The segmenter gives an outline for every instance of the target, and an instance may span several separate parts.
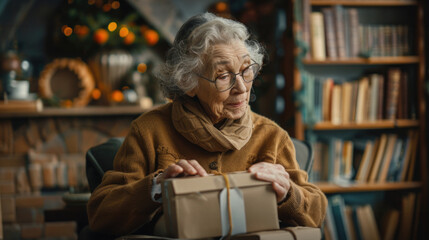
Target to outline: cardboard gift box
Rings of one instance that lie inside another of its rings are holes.
[[[270,231],[265,231],[250,233],[236,235],[232,236],[231,240],[280,240],[278,239],[287,240],[316,240],[322,237],[320,228],[303,227],[297,226],[299,227],[290,227],[278,230]]]
[[[171,237],[178,238],[193,239],[232,235],[249,232],[279,229],[276,195],[270,182],[263,181],[255,179],[251,173],[243,172],[236,172],[223,175],[212,175],[204,177],[197,177],[175,178],[167,179],[162,183],[163,207],[167,234]],[[228,192],[227,185],[231,186]]]

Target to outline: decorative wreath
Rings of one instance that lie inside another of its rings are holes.
[[[54,74],[59,70],[69,70],[77,76],[80,90],[78,94],[72,101],[74,107],[81,107],[86,106],[89,102],[91,98],[91,94],[95,86],[95,82],[91,71],[86,63],[79,59],[61,58],[55,60],[47,65],[45,67],[41,73],[39,80],[39,90],[41,97],[50,99],[55,96],[51,88],[51,83],[54,81],[61,81],[61,79],[53,79]]]

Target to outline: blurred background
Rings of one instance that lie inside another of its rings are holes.
[[[237,0],[233,1],[200,1],[186,0],[182,1],[166,0],[155,1],[145,0],[88,0],[69,0],[13,1],[5,0],[0,3],[0,34],[3,36],[0,41],[2,57],[2,73],[8,75],[15,62],[20,62],[15,79],[28,79],[30,83],[30,92],[43,99],[45,106],[59,106],[64,107],[78,105],[73,99],[81,91],[75,84],[71,83],[73,76],[64,71],[55,72],[56,76],[50,75],[49,79],[52,89],[40,89],[39,80],[46,81],[45,76],[41,74],[48,64],[59,58],[78,58],[88,65],[96,83],[87,104],[92,105],[119,103],[141,104],[145,107],[165,101],[158,91],[153,72],[164,58],[165,54],[172,42],[175,34],[184,21],[195,14],[208,11],[243,22],[250,30],[254,38],[262,42],[267,49],[267,56],[261,77],[255,84],[256,101],[252,102],[252,109],[276,120],[284,108],[284,99],[276,99],[277,91],[275,86],[284,87],[284,78],[277,60],[284,55],[282,39],[286,26],[285,4],[280,1]]]

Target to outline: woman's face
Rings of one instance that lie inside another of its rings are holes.
[[[225,119],[238,119],[242,117],[246,111],[249,103],[250,90],[252,86],[252,82],[248,83],[244,82],[241,75],[236,75],[236,81],[233,87],[227,91],[221,92],[218,91],[214,83],[208,81],[202,78],[199,78],[198,86],[187,93],[190,97],[197,96],[204,109],[211,119],[214,124],[218,123]],[[218,76],[227,72],[237,73],[241,72],[252,63],[250,56],[245,46],[242,42],[237,41],[230,44],[218,44],[213,46],[209,52],[206,63],[208,69],[201,75],[207,78],[214,80]]]

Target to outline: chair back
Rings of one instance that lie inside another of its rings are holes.
[[[313,154],[312,147],[308,142],[299,140],[294,138],[292,138],[295,148],[296,158],[301,169],[306,171],[309,175],[311,171],[313,163]]]
[[[113,161],[116,154],[124,140],[123,138],[111,138],[106,142],[101,144],[90,148],[87,152],[86,157],[86,174],[88,182],[89,187],[91,192],[100,184],[102,179],[105,172],[113,169]]]
[[[116,154],[124,140],[124,138],[111,138],[106,142],[101,144],[93,147],[89,149],[86,155],[86,174],[88,181],[89,187],[91,192],[100,184],[102,179],[105,172],[113,169],[113,161]],[[313,153],[311,145],[307,142],[292,138],[293,143],[295,147],[296,158],[301,169],[305,170],[309,175],[312,168],[313,162]]]

